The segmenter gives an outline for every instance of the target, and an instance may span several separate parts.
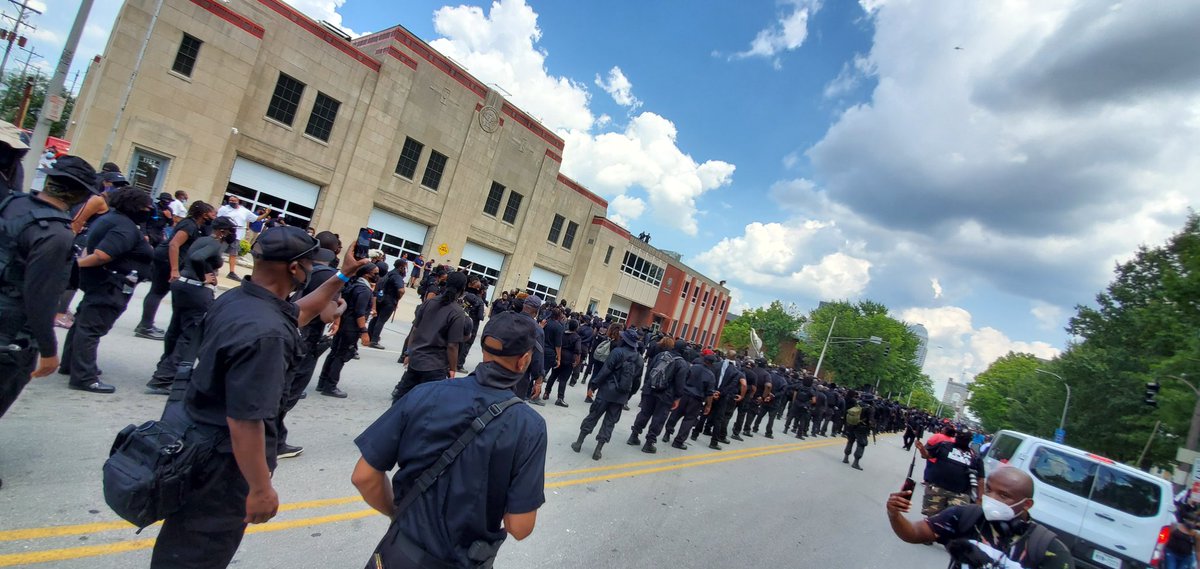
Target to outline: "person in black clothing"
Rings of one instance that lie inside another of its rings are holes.
[[[657,343],[659,350],[657,354],[651,358],[647,370],[647,379],[642,386],[638,413],[632,426],[632,432],[626,443],[632,446],[642,444],[639,435],[648,426],[646,439],[641,451],[650,454],[657,453],[655,443],[665,424],[670,413],[678,407],[682,396],[689,369],[687,362],[679,353],[685,348],[670,337],[665,337]],[[654,385],[654,375],[661,373],[660,387],[656,389]]]
[[[373,293],[370,285],[378,279],[378,267],[373,263],[368,263],[358,270],[353,277],[343,288],[342,298],[346,303],[346,310],[342,313],[338,329],[333,337],[329,353],[325,360],[316,389],[322,395],[338,398],[345,398],[349,395],[338,387],[343,366],[357,353],[358,341],[367,346],[370,342],[367,326]]]
[[[679,400],[679,404],[668,419],[663,442],[667,442],[679,422],[679,430],[670,447],[680,450],[688,450],[685,441],[701,413],[707,415],[711,413],[713,400],[720,395],[716,390],[717,384],[713,369],[719,358],[706,349],[709,353],[696,359],[691,365]]]
[[[43,191],[35,196],[17,193],[0,199],[0,217],[7,228],[0,228],[0,347],[0,413],[2,417],[32,378],[50,375],[59,365],[53,322],[59,296],[63,294],[71,264],[74,237],[67,212],[73,205],[81,204],[97,191],[94,171],[88,163],[74,156],[63,156],[48,171]]]
[[[562,334],[560,342],[559,365],[554,368],[546,384],[543,399],[548,399],[554,384],[558,382],[558,392],[555,405],[561,407],[569,407],[565,400],[565,391],[570,378],[579,361],[579,354],[582,350],[581,340],[578,334],[578,322],[572,318],[567,320],[566,331]],[[548,320],[547,329],[551,328]]]
[[[796,438],[800,440],[806,440],[809,430],[813,392],[812,387],[813,377],[803,377],[792,393],[792,401],[785,429],[796,434]]]
[[[384,325],[392,316],[405,292],[406,264],[403,260],[399,259],[393,263],[393,269],[382,276],[376,284],[376,314],[372,319],[368,327],[368,333],[370,340],[368,347],[379,349],[386,349],[379,343]]]
[[[110,212],[91,224],[88,234],[86,255],[77,261],[80,271],[80,288],[85,293],[77,309],[75,321],[66,338],[59,373],[70,376],[69,388],[77,390],[106,394],[115,392],[115,388],[100,381],[96,361],[100,338],[107,334],[126,308],[137,283],[148,276],[153,252],[143,235],[140,226],[150,216],[152,205],[150,196],[142,189],[127,187],[114,191],[109,200]]]
[[[822,385],[817,385],[814,390],[813,395],[813,402],[811,406],[811,431],[810,436],[815,437],[819,435],[826,436],[822,431],[822,426],[825,420],[826,413],[828,402],[828,395],[826,386]]]
[[[857,470],[863,470],[859,462],[862,458],[874,425],[874,409],[873,405],[874,397],[871,393],[864,393],[858,398],[854,392],[849,392],[847,400],[848,410],[859,407],[858,418],[856,424],[850,424],[855,422],[852,417],[847,417],[846,426],[844,434],[847,441],[844,451],[843,463],[848,463],[852,450],[854,455],[854,460],[851,467]]]
[[[170,283],[179,277],[183,262],[186,258],[189,247],[200,237],[208,233],[208,226],[216,217],[216,211],[212,206],[202,201],[196,201],[189,208],[186,217],[176,224],[171,238],[160,243],[155,247],[153,257],[151,287],[143,301],[143,310],[140,322],[134,329],[134,336],[155,340],[164,340],[164,332],[154,326],[155,317],[162,300],[171,289]]]
[[[579,360],[572,370],[569,386],[575,386],[584,370],[587,367],[593,340],[596,334],[590,318],[584,317],[577,331],[580,343]]]
[[[930,461],[925,471],[925,487],[921,514],[927,516],[933,516],[950,507],[979,502],[982,498],[984,491],[984,474],[982,459],[971,447],[972,433],[964,430],[956,433],[954,440],[940,443],[927,447],[919,440],[915,443],[922,457]]]
[[[535,316],[543,301],[536,295],[529,295],[523,298],[513,295],[512,305],[520,307],[520,311],[516,313],[534,323],[535,339],[533,351],[533,360],[526,370],[522,379],[513,388],[514,394],[526,400],[527,403],[538,406],[544,406],[541,400],[541,395],[545,378],[544,367],[544,359],[542,355],[544,340],[544,331],[537,323]]]
[[[202,321],[214,299],[218,271],[223,265],[222,253],[227,249],[230,242],[236,239],[236,222],[229,218],[219,218],[213,222],[211,236],[201,237],[187,247],[180,269],[170,284],[172,295],[172,317],[164,338],[164,349],[152,378],[147,384],[148,392],[167,395],[177,377],[179,363],[184,363],[190,370],[199,342],[197,336]],[[180,225],[190,222],[190,218],[185,218]]]
[[[713,411],[710,415],[711,438],[709,448],[716,450],[721,450],[719,444],[732,444],[728,437],[728,426],[735,408],[745,397],[747,390],[747,381],[745,375],[736,364],[730,352],[730,358],[724,359],[716,369],[719,395],[716,399]]]
[[[302,446],[288,444],[288,430],[285,422],[286,416],[306,395],[305,390],[310,383],[315,372],[317,360],[329,349],[332,340],[325,334],[327,325],[336,331],[346,304],[339,294],[330,310],[324,311],[301,328],[301,345],[303,353],[296,365],[292,368],[285,393],[284,403],[275,422],[278,434],[277,455],[280,459],[298,457],[304,450]],[[299,293],[302,297],[311,294],[337,274],[337,255],[341,250],[340,240],[332,232],[324,231],[316,234],[320,247],[313,257],[313,268],[303,290]]]
[[[459,373],[466,373],[465,364],[468,354],[481,328],[480,324],[485,317],[487,305],[482,296],[482,281],[476,276],[469,276],[465,292],[462,298],[463,309],[471,321],[471,325],[469,337],[461,343],[457,363],[457,369]]]
[[[215,454],[195,473],[204,483],[192,489],[180,509],[166,517],[158,534],[151,559],[151,569],[211,567],[226,567],[236,552],[248,523],[261,524],[276,516],[280,501],[271,481],[277,458],[277,419],[293,368],[303,353],[298,329],[330,308],[348,277],[338,273],[315,291],[292,303],[286,299],[306,286],[320,244],[301,228],[286,226],[264,230],[250,250],[255,260],[252,274],[241,285],[217,297],[203,323],[198,358],[183,401],[168,404],[163,420],[195,429],[196,433],[215,441]],[[347,256],[341,267],[354,273],[367,262]]]
[[[987,476],[982,504],[951,507],[935,516],[911,523],[903,514],[911,509],[911,490],[890,494],[886,504],[888,519],[895,535],[907,543],[926,544],[935,542],[945,545],[952,558],[951,567],[1019,567],[1027,569],[1073,569],[1075,565],[1070,551],[1053,532],[1030,519],[1029,512],[1034,504],[1034,484],[1030,475],[1017,468],[999,468]]]
[[[764,388],[756,372],[756,362],[747,359],[742,366],[742,372],[744,373],[748,388],[744,397],[738,404],[736,411],[736,418],[733,426],[731,438],[738,441],[744,440],[741,435],[744,431],[749,436],[749,424],[747,419],[752,417],[756,405],[754,399],[760,397]]]
[[[544,369],[549,371],[557,368],[562,359],[561,355],[565,328],[562,322],[563,315],[561,309],[552,305],[543,305],[542,310],[545,314],[543,328],[545,339],[543,356],[544,360]],[[548,399],[551,386],[548,382],[542,399]],[[553,382],[553,376],[548,380]]]
[[[597,444],[592,456],[593,460],[600,460],[602,456],[602,447],[611,440],[612,433],[631,394],[638,390],[643,368],[643,361],[637,350],[640,340],[636,331],[630,329],[620,333],[620,344],[612,349],[603,366],[590,381],[588,395],[593,401],[588,414],[581,423],[579,437],[570,447],[576,452],[580,452],[585,439],[594,429],[603,416],[603,422],[597,435]]]
[[[764,436],[769,439],[773,439],[773,426],[776,419],[776,413],[782,402],[781,393],[786,385],[786,380],[775,370],[762,370],[766,373],[767,389],[763,396],[763,402],[753,424],[753,432],[757,433],[764,417],[768,417]]]
[[[464,273],[454,272],[447,277],[443,291],[437,296],[424,301],[416,310],[410,333],[407,338],[404,353],[400,361],[408,367],[392,393],[393,404],[399,400],[416,386],[426,382],[455,377],[459,346],[470,332],[471,322],[463,310],[460,301],[465,289],[467,277]]]

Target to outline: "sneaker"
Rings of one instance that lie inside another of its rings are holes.
[[[377,342],[370,342],[367,347],[369,347],[375,349],[382,350],[386,349],[386,348]]]
[[[235,280],[240,280],[240,277],[235,273],[231,271],[226,275],[226,279],[227,278]]]
[[[173,382],[171,381],[163,381],[156,379],[151,379],[146,385],[146,391],[148,394],[163,395],[169,395]]]
[[[566,408],[570,406],[562,399],[561,398],[557,399],[555,405],[561,407],[562,407]]]
[[[152,326],[148,328],[140,327],[136,327],[133,334],[137,337],[146,339],[162,341],[165,337],[165,332]]]
[[[348,394],[342,390],[336,387],[332,387],[317,391],[322,395],[338,398],[347,398]]]
[[[528,403],[537,406],[545,406],[545,402],[544,404],[541,399],[537,397],[536,397],[529,399]]]
[[[304,451],[303,447],[289,445],[285,443],[279,446],[277,453],[277,459],[293,458],[299,456]]]

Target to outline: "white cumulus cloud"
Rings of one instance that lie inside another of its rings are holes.
[[[632,111],[640,107],[642,103],[632,92],[632,83],[618,66],[614,66],[607,74],[607,78],[602,78],[598,73],[595,78],[595,84],[601,88],[610,95],[617,104],[628,108]]]
[[[777,56],[783,52],[797,49],[803,44],[808,36],[808,21],[821,7],[820,0],[788,0],[776,21],[759,32],[746,50],[732,55],[733,60],[754,57],[770,59],[777,70],[783,66]]]
[[[930,279],[931,283],[931,287],[933,291],[934,295],[934,299],[940,299],[943,294],[943,290],[942,286],[937,278]]]

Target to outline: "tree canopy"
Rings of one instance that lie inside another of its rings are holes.
[[[16,125],[22,128],[32,129],[36,124],[37,118],[44,101],[49,82],[49,77],[33,76],[23,76],[19,73],[7,73],[4,78],[3,95],[0,99],[0,119],[14,124],[18,114],[27,80],[33,81],[33,88],[29,107],[22,125]],[[68,93],[66,105],[61,119],[52,124],[49,136],[61,137],[65,134],[75,102],[75,98]]]
[[[721,343],[740,350],[748,348],[750,344],[750,328],[756,330],[763,342],[763,351],[768,359],[774,361],[778,356],[782,345],[795,339],[794,334],[799,330],[806,319],[793,304],[785,306],[780,300],[775,300],[767,306],[743,312],[741,316],[726,325],[722,333]]]

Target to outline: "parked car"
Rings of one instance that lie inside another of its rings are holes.
[[[1107,458],[1048,440],[1013,431],[998,432],[984,460],[985,471],[990,472],[1005,465],[1022,469],[1030,474],[1036,483],[1034,505],[1030,513],[1035,521],[1053,530],[1070,549],[1079,568],[1137,569],[1159,566],[1170,529],[1175,520],[1175,508],[1171,483],[1157,477]]]

